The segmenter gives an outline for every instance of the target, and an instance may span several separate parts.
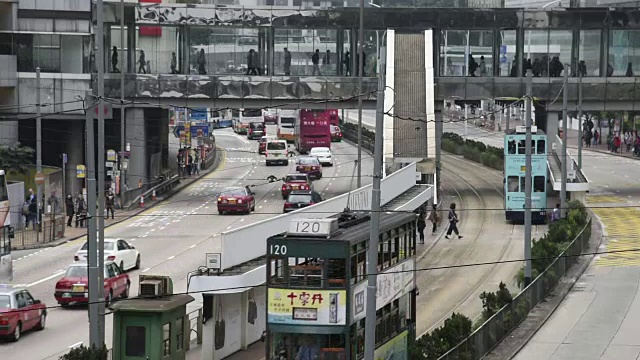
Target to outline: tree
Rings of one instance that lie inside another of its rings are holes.
[[[104,346],[100,348],[93,347],[86,347],[82,344],[81,346],[74,348],[64,355],[59,358],[59,360],[107,360],[108,352],[107,348]]]
[[[32,147],[22,146],[18,143],[14,145],[6,147],[0,147],[0,163],[3,169],[6,171],[17,174],[22,174],[27,172],[30,166],[34,164],[34,155],[35,151]]]

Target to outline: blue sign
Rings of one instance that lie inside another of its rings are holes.
[[[195,125],[191,125],[191,137],[193,138],[197,138],[199,129],[202,130],[203,136],[208,138],[209,134],[209,124],[193,124]],[[185,131],[184,126],[185,125],[181,124],[176,126],[175,127],[173,132],[176,137],[179,137],[180,131]]]
[[[206,122],[207,120],[207,115],[208,109],[206,108],[193,108],[189,110],[189,118],[191,121],[202,122]]]
[[[502,64],[506,64],[507,62],[507,46],[505,45],[501,45],[500,48],[500,63]]]

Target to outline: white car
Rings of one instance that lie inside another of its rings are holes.
[[[122,239],[104,239],[104,251],[105,261],[112,261],[118,265],[122,271],[133,269],[140,269],[140,255],[139,251]],[[74,256],[74,261],[88,262],[88,244],[86,241]]]
[[[334,163],[331,150],[327,147],[315,147],[310,150],[309,155],[313,157],[317,157],[321,165],[332,166],[333,166]]]

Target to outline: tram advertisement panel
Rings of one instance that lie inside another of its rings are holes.
[[[268,322],[272,323],[292,325],[346,325],[346,290],[313,290],[268,288]]]
[[[383,345],[374,351],[374,360],[407,360],[408,358],[407,352],[408,342],[408,331],[405,331],[400,334]]]

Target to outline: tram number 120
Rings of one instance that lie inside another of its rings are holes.
[[[286,255],[287,251],[287,246],[285,245],[279,245],[275,244],[277,245],[271,245],[270,248],[270,253],[273,255]]]
[[[311,222],[301,221],[303,222],[298,222],[296,225],[296,232],[302,233],[306,233],[315,234],[319,233],[321,229],[320,223],[318,222]]]

